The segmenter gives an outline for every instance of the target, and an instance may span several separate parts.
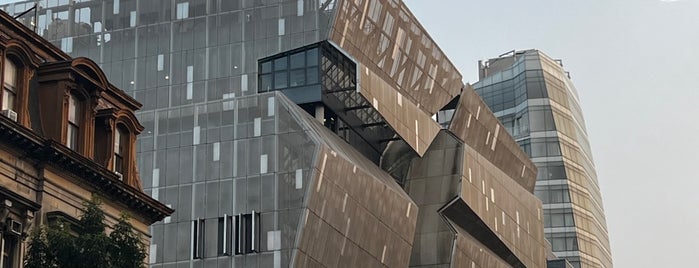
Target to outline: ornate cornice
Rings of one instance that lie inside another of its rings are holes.
[[[174,210],[168,207],[139,190],[120,180],[117,175],[91,160],[68,148],[59,142],[41,137],[30,130],[0,115],[0,142],[7,146],[23,152],[29,158],[33,159],[39,163],[56,167],[71,173],[81,181],[95,188],[103,195],[121,203],[134,211],[136,215],[148,220],[149,225],[172,214]]]

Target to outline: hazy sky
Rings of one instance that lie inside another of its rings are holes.
[[[699,164],[699,12],[699,0],[662,1],[658,0],[528,0],[499,0],[481,1],[459,0],[405,0],[411,10],[464,76],[464,81],[477,81],[477,60],[495,57],[510,50],[536,48],[555,58],[563,59],[564,68],[571,72],[572,78],[579,92],[603,197],[615,267],[697,267],[696,257],[699,252],[699,175],[696,168]]]

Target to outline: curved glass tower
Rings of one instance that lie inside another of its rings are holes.
[[[536,165],[539,171],[536,184],[535,193],[543,201],[545,233],[556,255],[565,258],[577,267],[612,267],[610,247],[601,195],[577,92],[560,60],[554,60],[536,49],[535,50],[515,51],[494,59],[479,63],[479,81],[474,87],[491,109]]]

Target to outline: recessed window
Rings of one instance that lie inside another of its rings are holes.
[[[18,236],[8,233],[2,236],[3,243],[2,252],[2,267],[16,267],[18,264],[18,249]]]
[[[66,147],[73,149],[77,149],[79,134],[81,109],[80,108],[80,103],[77,97],[71,94],[69,99],[68,114],[67,138],[66,143]]]
[[[224,217],[218,218],[218,256],[227,255],[231,255],[232,251],[232,240],[233,220],[233,216],[224,215]]]
[[[235,229],[235,255],[245,254],[259,252],[260,224],[260,213],[253,211],[249,214],[242,214],[235,216],[235,220],[236,224]]]
[[[3,80],[2,105],[2,110],[14,110],[15,105],[15,101],[17,93],[18,76],[17,65],[11,60],[5,57],[4,75]]]
[[[197,219],[192,221],[191,226],[191,235],[192,235],[191,239],[192,259],[198,259],[202,258],[203,254],[203,245],[205,232],[204,228],[205,220],[203,219]]]

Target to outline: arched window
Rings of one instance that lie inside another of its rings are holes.
[[[15,110],[15,101],[17,96],[17,92],[19,81],[19,75],[18,66],[14,61],[9,58],[5,57],[4,60],[3,83],[2,100],[2,110]]]
[[[123,125],[118,125],[116,129],[114,141],[114,164],[113,171],[121,175],[126,174],[125,169],[124,171],[126,165],[125,162],[127,152],[128,140],[128,132]]]
[[[81,109],[81,103],[79,99],[72,93],[69,98],[68,107],[68,116],[67,135],[66,146],[74,150],[77,150],[78,146],[80,127]]]

